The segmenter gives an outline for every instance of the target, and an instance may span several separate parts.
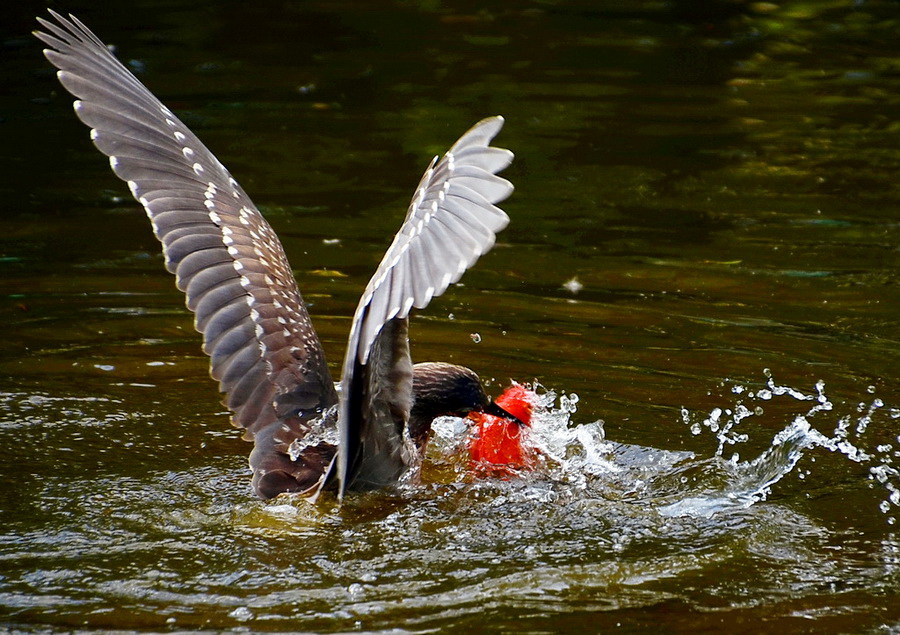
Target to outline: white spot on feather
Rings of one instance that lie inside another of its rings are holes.
[[[146,198],[140,196],[139,201],[143,207],[148,218],[151,222],[152,229],[155,236],[159,238],[158,232],[158,228],[155,222],[153,222],[153,215],[149,203]]]
[[[202,165],[198,163],[194,163],[192,167],[194,172],[199,176],[200,174],[204,172],[204,169]]]
[[[175,139],[180,143],[185,141],[186,137],[182,132],[175,130],[174,135]]]
[[[186,146],[182,148],[183,155],[184,153],[185,158],[190,159],[194,156],[194,151],[189,147]]]

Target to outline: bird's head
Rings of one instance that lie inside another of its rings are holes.
[[[409,429],[411,436],[419,448],[424,445],[433,420],[438,417],[447,415],[464,417],[473,412],[481,412],[526,424],[530,418],[530,409],[526,412],[520,407],[517,412],[507,410],[504,405],[491,401],[485,391],[477,374],[470,369],[462,366],[441,362],[426,362],[417,364],[413,368],[413,393],[414,399],[410,415]],[[519,414],[526,416],[524,420]]]

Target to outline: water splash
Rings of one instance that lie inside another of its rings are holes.
[[[525,386],[536,394],[537,398],[532,415],[531,426],[524,430],[525,438],[524,443],[536,448],[540,464],[537,470],[539,476],[582,490],[587,489],[592,480],[599,476],[614,473],[621,469],[612,459],[613,445],[605,441],[604,422],[600,420],[585,424],[572,424],[571,418],[577,411],[578,395],[574,393],[559,395],[536,382]],[[433,422],[432,428],[436,434],[430,446],[437,449],[431,453],[444,460],[453,462],[457,473],[468,470],[468,465],[465,461],[468,426],[466,420],[455,417],[441,417]]]
[[[296,462],[303,453],[309,448],[323,444],[338,445],[337,415],[339,408],[337,404],[325,410],[319,417],[310,422],[308,432],[301,438],[294,439],[288,447],[288,454],[291,460]]]
[[[881,512],[888,514],[887,523],[893,525],[896,521],[895,509],[900,507],[900,472],[892,465],[894,457],[899,456],[891,444],[878,445],[875,452],[867,451],[864,436],[878,411],[886,405],[878,398],[857,404],[856,410],[859,416],[845,415],[838,417],[833,432],[827,435],[812,425],[812,419],[834,411],[835,407],[825,393],[825,383],[820,380],[814,385],[814,392],[808,393],[793,387],[776,384],[771,371],[764,369],[766,387],[756,390],[735,383],[730,391],[740,397],[734,405],[725,409],[715,408],[707,415],[696,415],[682,407],[682,418],[695,436],[701,434],[704,428],[715,434],[718,444],[714,457],[721,459],[726,446],[747,442],[750,434],[737,432],[736,428],[749,417],[762,415],[765,411],[760,402],[769,402],[781,396],[813,404],[805,412],[795,415],[792,421],[774,436],[768,448],[751,461],[741,461],[737,453],[721,465],[729,477],[725,487],[696,496],[688,496],[664,506],[659,511],[665,515],[710,515],[728,507],[748,507],[767,498],[771,493],[771,488],[793,470],[806,453],[820,448],[841,455],[854,463],[871,464],[869,477],[887,489],[888,497],[880,503]],[[891,419],[900,417],[896,410],[890,410]],[[807,474],[801,473],[799,477],[803,480]]]
[[[571,425],[571,417],[577,412],[578,394],[557,394],[535,382],[531,387],[539,397],[533,414],[531,434],[529,440],[546,460],[545,465],[551,477],[584,490],[594,478],[619,472],[621,468],[612,459],[614,445],[606,441],[603,420],[582,424]]]
[[[807,455],[814,462],[816,452],[827,451],[857,464],[868,466],[870,483],[887,491],[879,506],[889,525],[895,525],[900,501],[900,472],[894,461],[900,457],[900,434],[892,442],[875,445],[865,437],[886,414],[892,420],[900,419],[900,410],[887,408],[877,396],[855,404],[853,414],[842,414],[825,392],[825,383],[820,380],[809,390],[778,384],[767,368],[763,385],[754,388],[734,382],[727,388],[735,401],[698,413],[682,407],[680,416],[692,435],[713,434],[717,444],[711,455],[701,457],[692,452],[663,450],[614,442],[606,438],[603,419],[589,423],[572,423],[580,401],[576,394],[559,394],[536,383],[530,387],[538,395],[528,439],[543,460],[532,483],[542,478],[558,485],[555,498],[614,499],[630,501],[666,517],[711,517],[724,511],[745,509],[769,498],[775,485],[794,471],[803,482],[814,469],[798,470],[797,465]],[[742,460],[738,451],[725,458],[725,449],[737,450],[760,433],[747,429],[746,422],[771,410],[792,409],[792,401],[802,405],[801,411],[788,414],[789,421],[754,458]],[[466,422],[455,417],[435,421],[436,444],[442,457],[456,456],[455,475],[468,469],[464,462]],[[510,496],[526,497],[526,489],[513,490],[510,486],[498,495],[503,502]],[[474,487],[494,487],[475,483]],[[832,426],[833,432],[821,432]]]
[[[803,450],[812,445],[812,429],[802,417],[798,417],[787,427],[775,435],[768,449],[751,461],[740,462],[737,455],[726,461],[717,456],[716,460],[727,477],[726,486],[697,495],[685,497],[660,507],[659,512],[665,516],[680,516],[684,515],[710,517],[716,513],[731,508],[745,508],[766,499],[772,486],[793,470],[803,454]]]

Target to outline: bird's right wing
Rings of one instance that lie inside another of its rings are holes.
[[[59,69],[58,78],[65,88],[78,98],[74,107],[79,118],[91,128],[91,138],[99,150],[108,156],[114,173],[128,184],[135,198],[142,204],[162,245],[168,270],[177,275],[177,285],[186,295],[187,306],[196,314],[195,326],[204,335],[204,351],[211,356],[211,375],[219,381],[235,424],[245,429],[245,439],[300,409],[324,409],[338,402],[321,347],[278,238],[252,201],[219,161],[185,125],[126,69],[88,28],[71,15],[70,20],[50,10],[56,23],[37,18],[44,30],[34,34],[48,46],[44,55]],[[299,427],[282,435],[304,435],[304,430]]]
[[[355,313],[342,373],[341,415],[339,421],[340,443],[336,467],[340,495],[356,479],[378,485],[379,475],[392,475],[402,472],[408,459],[404,450],[408,446],[405,429],[412,400],[412,366],[409,356],[406,324],[411,307],[424,308],[434,296],[439,296],[494,245],[496,233],[505,228],[510,219],[496,204],[511,195],[513,185],[495,174],[510,165],[514,155],[508,150],[488,145],[503,127],[504,118],[497,116],[481,120],[461,137],[440,160],[434,158],[419,183],[403,223],[364,292]]]

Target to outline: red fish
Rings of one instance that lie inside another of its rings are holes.
[[[471,427],[469,446],[471,466],[476,472],[490,476],[508,476],[533,467],[536,459],[535,449],[526,443],[536,396],[533,392],[514,382],[503,394],[495,400],[495,404],[519,420],[512,419],[482,412],[472,412],[469,416]]]

